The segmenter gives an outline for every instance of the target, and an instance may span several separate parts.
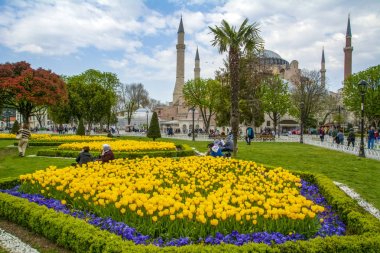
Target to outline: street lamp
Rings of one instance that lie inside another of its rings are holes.
[[[366,81],[362,80],[358,83],[359,90],[361,95],[361,140],[360,144],[359,157],[365,157],[364,144],[364,98],[367,86],[368,86],[368,83]]]
[[[195,126],[194,117],[195,107],[193,107],[191,108],[192,112],[192,141],[195,141],[195,129],[194,124]]]
[[[304,121],[303,123],[304,109],[304,102],[301,102],[300,105],[300,123],[301,121],[300,128],[300,143],[303,143],[303,125]]]

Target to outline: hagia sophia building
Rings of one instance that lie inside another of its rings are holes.
[[[158,114],[161,130],[164,131],[170,126],[176,133],[187,134],[192,128],[192,110],[185,103],[182,92],[185,82],[185,32],[182,17],[181,17],[177,34],[177,43],[176,48],[177,52],[176,63],[176,78],[172,101],[169,105],[157,107],[155,110]],[[291,84],[291,80],[297,80],[301,73],[298,61],[294,60],[289,63],[278,54],[269,50],[264,50],[260,58],[260,62],[264,63],[266,70],[270,70],[274,74],[279,74],[281,78],[287,81]],[[352,67],[352,54],[350,17],[348,19],[346,37],[346,45],[344,48],[345,57],[344,62],[344,78],[351,75]],[[289,115],[284,115],[279,122],[280,132],[285,132],[299,127],[299,122]],[[321,75],[321,84],[325,85],[326,79],[325,56],[323,48],[322,50],[321,67],[320,71]],[[197,48],[195,57],[194,78],[195,79],[200,77],[200,56]],[[195,129],[199,128],[204,129],[203,120],[196,109],[194,115]],[[273,128],[273,121],[265,114],[265,120],[261,126],[255,129]],[[216,129],[215,120],[210,123],[210,129]],[[332,95],[339,95],[331,92]]]

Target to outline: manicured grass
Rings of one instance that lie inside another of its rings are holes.
[[[71,163],[75,162],[75,159],[50,158],[32,157],[27,157],[29,155],[36,155],[38,149],[45,148],[47,147],[28,147],[26,151],[26,157],[18,157],[18,151],[17,147],[5,147],[14,143],[11,140],[11,144],[5,145],[4,146],[4,142],[9,142],[1,140],[0,143],[0,178],[13,178],[26,173],[34,172],[35,170],[44,169],[51,165],[54,165],[58,167],[62,167],[70,165]]]
[[[243,142],[239,142],[239,146],[238,159],[251,160],[258,163],[277,167],[280,166],[286,169],[324,174],[333,180],[346,184],[355,190],[365,199],[380,209],[380,161],[369,159],[363,159],[356,156],[304,144],[291,143],[254,142],[249,146]],[[21,158],[17,157],[17,148],[7,148],[13,141],[3,141],[0,141],[0,178],[9,177],[16,177],[19,175],[48,167],[50,165],[55,165],[59,167],[70,165],[75,160],[56,158],[27,157]],[[160,141],[170,141],[176,144],[187,144],[201,152],[206,152],[209,141],[198,141],[194,142],[186,140],[178,140],[161,138]],[[31,147],[27,149],[27,155],[36,153],[38,149],[44,149],[47,147]],[[148,138],[142,137],[131,137],[128,139],[143,140],[149,140]]]

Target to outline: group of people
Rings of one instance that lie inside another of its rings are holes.
[[[82,151],[81,151],[76,159],[76,163],[79,165],[87,164],[88,162],[95,161],[100,161],[104,163],[106,163],[110,161],[115,159],[114,155],[109,144],[103,144],[102,151],[101,155],[98,156],[98,158],[94,159],[91,154],[90,152],[90,148],[87,146],[83,147]]]
[[[103,144],[102,151],[102,152],[95,160],[92,156],[90,152],[90,148],[87,146],[84,147],[76,159],[76,163],[80,165],[85,164],[91,161],[100,161],[104,163],[108,162],[115,159],[114,155],[109,144]],[[31,132],[29,129],[28,124],[24,123],[20,129],[18,130],[16,138],[19,140],[18,145],[19,157],[24,157],[25,156],[25,152],[28,145],[29,140],[31,136]]]
[[[234,145],[233,142],[233,136],[234,135],[230,134],[226,137],[225,141],[222,139],[218,139],[213,142],[208,144],[208,148],[207,155],[209,155],[215,157],[231,157],[231,152],[233,152]],[[223,153],[224,151],[225,153],[225,154]]]
[[[331,133],[332,138],[334,143],[343,145],[344,143],[344,139],[345,137],[342,129],[336,130],[335,128]],[[368,131],[368,149],[373,149],[374,147],[375,141],[377,137],[376,134],[378,135],[378,134],[372,126]],[[355,134],[354,129],[350,129],[350,130],[347,136],[347,145],[350,146],[354,147],[356,138]],[[319,135],[321,142],[324,142],[325,130],[322,126],[319,130]]]

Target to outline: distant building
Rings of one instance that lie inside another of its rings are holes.
[[[270,50],[264,50],[262,54],[259,57],[259,67],[261,73],[266,73],[269,75],[278,74],[283,80],[287,81],[288,85],[291,86],[294,81],[299,80],[301,72],[298,66],[298,61],[294,60],[289,64],[289,62],[281,57],[280,55]],[[276,128],[274,132],[280,131],[281,133],[285,133],[299,127],[299,123],[297,119],[288,114],[283,115],[278,122],[277,130]],[[264,114],[264,123],[255,130],[259,133],[261,130],[268,129],[274,130],[274,123],[268,114]]]
[[[185,82],[185,43],[185,33],[182,18],[181,17],[177,35],[177,43],[176,47],[177,51],[176,70],[176,79],[172,102],[165,106],[160,106],[154,109],[158,115],[161,131],[166,131],[170,127],[173,129],[174,133],[180,133],[187,134],[192,128],[193,117],[191,108],[186,104],[183,95],[183,89]],[[203,121],[197,109],[195,107],[194,116],[194,129],[204,129]],[[200,60],[199,53],[197,48],[195,59],[194,78],[200,78]]]

